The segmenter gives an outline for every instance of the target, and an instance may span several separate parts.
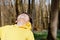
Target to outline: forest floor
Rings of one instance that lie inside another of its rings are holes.
[[[49,31],[44,30],[46,31],[38,32],[34,32],[34,34],[35,40],[46,40],[48,32]],[[60,30],[58,30],[57,33],[57,40],[60,40]]]

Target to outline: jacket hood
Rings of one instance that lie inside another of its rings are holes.
[[[27,29],[31,30],[32,28],[31,29],[31,24],[32,23],[28,22],[27,23],[21,26],[18,27],[20,28]],[[18,26],[17,24],[16,26]]]

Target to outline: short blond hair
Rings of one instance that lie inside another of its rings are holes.
[[[17,17],[17,20],[21,19],[21,18],[27,21],[29,21],[29,16],[27,14],[23,13],[21,14]]]

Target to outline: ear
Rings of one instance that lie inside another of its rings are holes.
[[[14,22],[17,23],[17,20]]]

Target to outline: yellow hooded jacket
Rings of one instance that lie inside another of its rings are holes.
[[[0,27],[0,36],[1,40],[34,40],[34,37],[32,31],[30,30],[31,28],[31,24],[29,22],[27,23],[21,27],[17,27],[17,25],[9,25],[2,27]]]

